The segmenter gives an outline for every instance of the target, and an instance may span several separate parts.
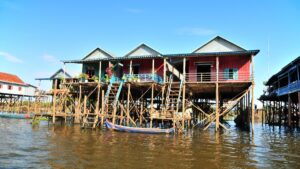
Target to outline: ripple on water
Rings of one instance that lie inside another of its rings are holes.
[[[299,130],[290,131],[285,128],[271,127],[256,125],[254,134],[243,132],[233,127],[231,131],[219,133],[215,133],[213,129],[206,131],[197,130],[181,135],[153,135],[115,132],[104,130],[100,131],[82,130],[77,126],[48,126],[46,123],[36,127],[32,127],[27,120],[5,119],[0,119],[0,168],[5,167],[9,168],[18,167],[25,168],[29,167],[36,168],[276,168],[300,168],[300,134]]]

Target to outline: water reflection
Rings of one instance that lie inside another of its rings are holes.
[[[300,133],[298,129],[291,130],[284,128],[263,126],[258,123],[255,127],[255,133],[253,134],[234,129],[230,131],[215,133],[213,128],[208,131],[201,131],[195,130],[182,135],[154,135],[114,132],[103,130],[92,131],[90,130],[82,130],[77,126],[48,126],[46,122],[37,127],[32,127],[27,120],[5,119],[0,119],[0,167],[6,167],[10,168],[17,167],[25,168],[29,167],[38,168],[276,168],[300,168]]]

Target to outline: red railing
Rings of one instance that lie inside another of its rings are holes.
[[[239,72],[235,73],[227,72],[219,72],[218,77],[218,81],[223,82],[244,82],[251,81],[252,79],[252,77],[249,72]],[[217,76],[216,72],[204,72],[202,73],[186,73],[186,74],[185,78],[186,82],[216,82],[217,80]]]

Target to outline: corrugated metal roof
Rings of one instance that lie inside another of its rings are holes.
[[[270,77],[267,82],[266,85],[270,85],[276,81],[278,76],[285,73],[289,70],[289,68],[293,67],[295,65],[300,63],[300,56],[298,56],[298,57],[286,65],[278,72]]]
[[[156,55],[138,56],[128,57],[124,57],[106,58],[99,59],[81,60],[66,60],[61,62],[68,63],[86,63],[104,61],[116,61],[125,60],[144,59],[162,58],[166,58],[179,57],[177,58],[186,57],[195,57],[214,56],[221,56],[240,55],[248,55],[252,54],[255,55],[260,52],[258,51],[260,50],[246,50],[248,51],[243,51],[225,52],[219,52],[201,53],[186,53],[174,54]]]

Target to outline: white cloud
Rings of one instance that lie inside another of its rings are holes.
[[[6,60],[10,62],[17,63],[21,63],[24,62],[20,59],[16,57],[11,54],[6,52],[0,51],[0,57],[2,57]]]
[[[211,29],[204,28],[198,27],[186,27],[178,29],[177,33],[178,32],[180,34],[184,35],[199,36],[203,36],[212,35],[218,33],[215,30]]]
[[[134,8],[129,8],[125,9],[126,12],[134,14],[139,14],[143,12],[142,10]]]
[[[60,62],[55,56],[47,54],[44,54],[42,57],[44,61],[49,62],[47,63],[59,64]]]

